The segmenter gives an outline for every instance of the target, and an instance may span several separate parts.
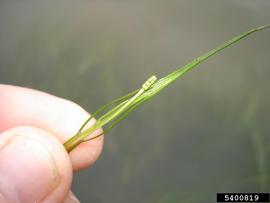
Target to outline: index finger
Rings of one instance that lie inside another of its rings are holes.
[[[0,132],[16,126],[25,125],[33,126],[45,129],[53,134],[63,143],[69,138],[74,135],[83,123],[90,115],[81,107],[73,102],[36,90],[8,85],[0,85]],[[99,138],[82,143],[70,153],[71,162],[74,170],[78,170],[89,166],[94,163],[102,151],[103,141],[103,136],[99,137]],[[93,125],[95,121],[93,118],[89,125]],[[101,128],[97,133],[101,133]]]

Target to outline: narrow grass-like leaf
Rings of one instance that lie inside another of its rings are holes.
[[[131,107],[125,112],[115,121],[106,129],[102,132],[100,134],[96,135],[93,137],[83,140],[83,142],[95,139],[103,135],[103,134],[107,134],[110,131],[115,127],[116,127],[118,123],[119,123],[124,119],[133,111],[144,102],[147,100],[141,100],[141,101],[137,103],[133,106]]]
[[[111,122],[113,124],[104,132],[106,133],[108,132],[140,105],[154,96],[167,86],[173,82],[182,75],[195,67],[212,56],[242,39],[248,36],[253,33],[270,27],[270,25],[266,25],[251,30],[243,33],[233,38],[227,42],[216,48],[200,56],[194,60],[157,81],[150,79],[144,83],[141,89],[133,91],[125,96],[115,100],[102,107],[95,112],[82,126],[79,130],[77,134],[64,143],[65,148],[69,152],[82,142],[90,139],[94,139],[100,136],[101,134],[91,137],[87,139],[87,137],[98,129],[102,127]],[[94,117],[109,107],[118,103],[120,103],[102,116],[98,118],[94,125],[85,130],[84,129],[89,121]]]
[[[112,106],[118,104],[116,103],[120,103],[120,102],[125,100],[135,95],[139,90],[136,90],[124,96],[112,101],[105,105],[101,107],[92,114],[84,123],[80,128],[78,132],[75,134],[79,134],[85,127],[90,121],[90,120],[98,115],[98,114]]]

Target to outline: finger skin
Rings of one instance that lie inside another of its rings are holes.
[[[41,129],[27,126],[23,126],[19,127],[11,128],[0,134],[0,194],[6,198],[9,203],[28,203],[33,202],[50,203],[63,202],[68,193],[72,179],[72,168],[68,154],[59,140],[53,135]]]
[[[82,124],[90,115],[78,105],[70,101],[56,97],[46,93],[30,89],[8,85],[0,85],[0,132],[21,125],[26,125],[41,128],[53,134],[63,143],[69,138],[75,134]],[[102,151],[103,141],[103,135],[101,137],[81,144],[69,154],[72,162],[73,170],[77,170],[85,168],[94,163]],[[93,119],[91,123],[92,125],[95,121]]]

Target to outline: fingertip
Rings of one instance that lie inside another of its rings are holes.
[[[103,147],[104,137],[103,135],[95,139],[87,141],[82,143],[72,151],[70,153],[70,157],[73,164],[73,170],[76,171],[87,168],[94,164],[100,155],[102,151]],[[98,134],[103,131],[100,129],[96,131],[95,134],[98,133]]]

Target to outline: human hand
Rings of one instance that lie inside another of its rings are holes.
[[[71,203],[78,202],[70,191],[73,171],[76,171],[88,167],[93,164],[101,153],[103,142],[103,137],[98,138],[81,144],[68,155],[62,144],[70,137],[75,134],[84,121],[89,117],[88,113],[75,103],[38,91],[24,88],[6,85],[0,85],[0,203],[32,203],[36,202],[47,203]],[[90,125],[94,123],[94,119]]]

